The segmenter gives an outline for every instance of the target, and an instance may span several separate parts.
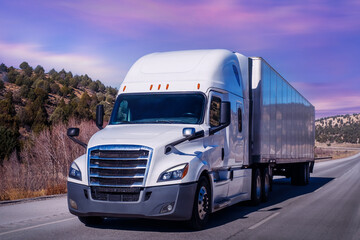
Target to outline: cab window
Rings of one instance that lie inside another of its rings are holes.
[[[211,100],[210,107],[210,126],[212,127],[216,127],[220,125],[220,121],[221,103],[221,99],[218,97],[213,96]]]

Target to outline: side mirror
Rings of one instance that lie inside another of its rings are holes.
[[[186,137],[190,137],[194,135],[195,133],[195,129],[193,128],[184,128],[183,131],[183,136]]]
[[[67,136],[71,137],[75,137],[79,136],[79,132],[80,132],[79,128],[68,128],[67,132]]]
[[[79,132],[80,132],[79,128],[68,128],[67,133],[67,135],[71,140],[80,145],[86,149],[87,148],[87,144],[86,144],[79,140],[75,138],[75,137],[79,136]]]
[[[220,124],[226,126],[230,124],[231,118],[231,113],[230,102],[223,101],[222,103],[221,101],[221,115]]]
[[[104,110],[104,106],[102,105],[97,105],[96,112],[96,125],[100,130],[103,129],[103,124]]]
[[[211,135],[225,128],[230,125],[231,121],[231,107],[230,102],[222,101],[224,102],[221,102],[220,122],[220,125],[215,127],[211,127],[209,130],[209,135]]]

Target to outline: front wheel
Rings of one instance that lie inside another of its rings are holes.
[[[192,217],[190,221],[191,227],[196,230],[200,230],[204,228],[206,225],[208,221],[211,211],[211,196],[209,183],[205,176],[201,176],[198,182],[197,189],[195,195],[194,205],[193,208]]]

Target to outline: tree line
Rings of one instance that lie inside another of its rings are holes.
[[[7,67],[3,62],[0,66],[0,164],[15,151],[19,154],[27,140],[27,136],[31,133],[38,134],[58,123],[66,123],[72,118],[85,121],[95,119],[95,113],[96,105],[101,104],[105,105],[105,118],[109,117],[117,92],[117,88],[105,87],[99,80],[93,81],[87,74],[83,75],[73,75],[70,71],[68,72],[63,69],[59,72],[52,68],[47,74],[43,67],[39,65],[34,68],[30,66],[27,62],[22,62],[17,69],[13,67]]]
[[[344,125],[338,125],[332,126],[331,124],[328,126],[319,126],[321,125],[316,126],[316,141],[323,143],[330,143],[334,142],[341,143],[360,143],[360,122],[355,122],[357,123],[352,123]]]

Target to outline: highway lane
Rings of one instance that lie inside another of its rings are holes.
[[[360,239],[360,154],[358,157],[317,163],[308,186],[291,186],[289,180],[284,178],[276,178],[270,201],[257,207],[251,207],[244,203],[239,204],[215,213],[210,220],[208,228],[202,231],[195,232],[188,229],[185,223],[178,222],[136,219],[106,219],[103,224],[95,226],[85,226],[74,216],[68,213],[65,196],[44,200],[0,205],[0,239],[121,239],[273,239]]]

